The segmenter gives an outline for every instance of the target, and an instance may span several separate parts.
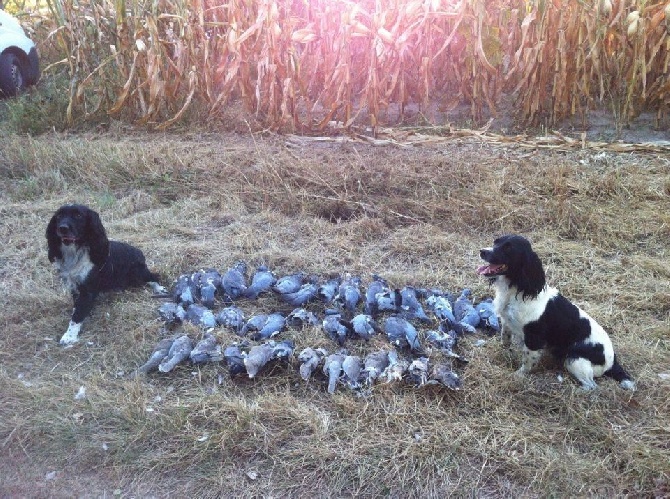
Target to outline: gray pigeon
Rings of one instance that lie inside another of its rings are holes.
[[[196,289],[192,282],[191,275],[183,274],[178,277],[173,287],[172,295],[174,302],[182,304],[186,309],[191,304],[195,302]]]
[[[244,362],[244,354],[239,344],[234,344],[224,348],[223,356],[231,376],[235,376],[246,371],[246,368]]]
[[[138,372],[145,374],[153,370],[157,369],[160,364],[167,356],[171,347],[174,342],[174,337],[161,339],[155,347],[150,357],[145,364],[144,364],[137,369]]]
[[[420,387],[426,384],[428,380],[429,366],[429,362],[427,357],[420,357],[413,360],[409,365],[407,372],[407,377],[416,387]]]
[[[440,363],[433,366],[432,370],[431,370],[429,383],[437,383],[453,390],[458,390],[462,387],[462,382],[458,375],[454,372],[448,364],[444,363]]]
[[[186,335],[182,335],[175,339],[170,348],[166,357],[161,362],[158,367],[159,371],[164,373],[172,371],[176,365],[188,358],[193,348],[193,341]]]
[[[246,336],[250,332],[256,332],[261,330],[267,321],[268,315],[266,314],[261,314],[250,317],[241,329],[240,334],[242,336]]]
[[[273,290],[280,294],[294,293],[297,292],[304,283],[305,276],[305,272],[299,272],[290,275],[284,276],[278,279],[272,287]]]
[[[245,296],[247,291],[246,278],[247,267],[246,263],[242,261],[237,261],[234,266],[230,268],[223,274],[221,282],[221,287],[224,293],[224,298],[226,298],[233,301]]]
[[[160,306],[158,311],[159,315],[166,323],[171,324],[177,323],[185,320],[186,312],[182,306],[183,305],[173,302],[165,302]]]
[[[353,314],[357,307],[358,303],[361,299],[362,295],[360,289],[361,280],[359,276],[347,276],[340,284],[335,300],[341,304],[349,313]]]
[[[185,320],[199,326],[206,328],[211,328],[216,326],[216,320],[212,311],[200,304],[191,304],[186,311]]]
[[[232,329],[236,334],[241,335],[245,322],[245,317],[243,312],[240,308],[233,306],[222,308],[215,317],[217,323],[224,327]]]
[[[361,387],[360,383],[362,367],[362,363],[361,358],[357,356],[347,355],[342,362],[342,370],[344,374],[342,378],[343,382],[351,389],[358,389]]]
[[[367,286],[365,294],[365,302],[364,309],[365,313],[374,317],[378,314],[379,310],[377,302],[377,295],[389,291],[387,282],[382,278],[376,274],[372,275],[373,280]]]
[[[300,352],[298,359],[301,363],[299,370],[301,376],[303,380],[307,381],[316,370],[323,359],[328,356],[327,351],[321,348],[315,349],[308,347]]]
[[[274,341],[262,344],[253,346],[243,360],[249,378],[254,378],[263,367],[272,359],[274,351]]]
[[[299,307],[304,305],[317,297],[318,287],[316,284],[309,282],[302,285],[297,291],[290,293],[282,293],[281,296],[282,300],[295,307]]]
[[[196,297],[200,302],[201,304],[210,309],[214,307],[216,290],[221,285],[222,277],[218,271],[214,269],[208,269],[206,270],[201,270],[192,274],[191,279],[196,290]]]
[[[340,314],[329,314],[331,315],[326,315],[322,323],[322,326],[324,330],[331,339],[336,341],[341,347],[344,343],[347,335],[351,333],[352,327],[350,323],[342,318]]]
[[[454,313],[457,323],[455,329],[458,333],[466,332],[469,333],[474,333],[476,328],[480,322],[480,317],[477,311],[474,307],[470,299],[471,291],[466,288],[461,293],[454,305]],[[457,327],[460,326],[461,330]]]
[[[278,313],[273,313],[268,315],[267,316],[266,321],[258,331],[250,336],[251,339],[257,341],[271,338],[277,335],[285,328],[286,320],[282,314]]]
[[[270,291],[277,281],[277,276],[264,265],[260,265],[255,273],[252,277],[251,282],[246,291],[245,296],[252,299],[256,298],[262,293]]]
[[[409,346],[412,351],[420,352],[421,348],[417,331],[411,323],[401,317],[391,316],[386,319],[384,326],[384,330],[390,342],[394,345],[401,348]]]
[[[200,341],[198,342],[190,353],[190,360],[194,363],[217,362],[223,360],[223,356],[221,346],[217,341],[216,337],[210,333],[206,333]]]
[[[499,320],[494,308],[493,303],[493,299],[489,297],[483,300],[474,307],[478,313],[482,322],[486,328],[494,332],[500,332],[500,325]]]
[[[273,350],[272,359],[279,360],[290,361],[293,355],[295,348],[295,343],[289,339],[278,342],[273,346]]]
[[[376,294],[377,308],[377,312],[391,312],[395,313],[399,311],[401,306],[402,299],[399,290],[394,290],[388,289]]]
[[[446,321],[450,324],[456,323],[456,319],[453,311],[453,307],[448,297],[441,294],[431,294],[427,297],[426,302],[427,306],[432,310],[438,321],[442,322]]]
[[[305,325],[314,326],[320,324],[320,322],[318,318],[313,312],[309,311],[304,308],[297,308],[287,315],[286,320],[286,325],[297,328],[307,326]]]
[[[326,304],[332,302],[337,294],[341,281],[341,277],[336,277],[328,280],[320,285],[317,292],[318,297]]]
[[[400,290],[401,300],[401,309],[403,317],[409,320],[418,320],[424,322],[431,322],[430,318],[425,313],[422,306],[419,302],[415,288],[410,286],[405,286]]]
[[[397,351],[393,350],[388,352],[388,365],[380,377],[386,380],[387,383],[394,381],[400,381],[404,376],[409,366],[409,362],[399,356]]]
[[[351,321],[353,332],[360,338],[367,341],[375,334],[382,331],[371,315],[363,314],[357,314]]]
[[[456,332],[444,326],[446,322],[440,324],[440,331],[433,330],[426,332],[426,341],[433,345],[442,352],[446,356],[458,359],[467,363],[467,360],[456,353],[454,351],[457,345],[458,336]]]
[[[364,366],[362,376],[367,385],[372,385],[381,375],[388,366],[389,364],[388,352],[385,350],[380,350],[378,351],[372,352],[367,355],[364,360]]]
[[[342,364],[348,353],[345,349],[339,352],[331,354],[327,356],[324,363],[323,372],[328,378],[328,386],[327,390],[329,394],[333,394],[335,391],[337,383],[340,378],[342,371]]]

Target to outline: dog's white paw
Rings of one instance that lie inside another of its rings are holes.
[[[64,334],[59,341],[60,345],[67,346],[72,345],[78,341],[78,337],[81,327],[81,323],[70,322],[69,326],[67,330]]]
[[[622,388],[626,390],[634,391],[636,390],[636,386],[633,380],[624,380],[620,382],[621,389]]]
[[[526,370],[522,367],[521,367],[514,372],[514,377],[518,379],[523,379],[525,378]]]

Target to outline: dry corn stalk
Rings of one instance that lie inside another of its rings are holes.
[[[85,0],[48,0],[56,25],[52,37],[66,53],[72,79],[68,117],[72,121],[100,112],[152,126],[166,127],[188,114],[191,105],[218,117],[231,100],[239,100],[262,122],[271,127],[305,130],[320,130],[334,120],[347,127],[358,120],[376,127],[403,119],[411,106],[430,119],[440,120],[438,113],[466,103],[476,121],[495,114],[502,98],[513,97],[519,121],[551,124],[569,115],[585,114],[596,105],[609,104],[626,120],[650,106],[661,114],[668,104],[669,12],[668,2],[592,0],[503,1],[467,0],[456,1],[424,0],[228,0]]]

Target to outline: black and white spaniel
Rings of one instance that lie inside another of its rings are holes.
[[[67,330],[60,340],[60,345],[70,345],[78,341],[78,337],[82,322],[90,313],[96,298],[100,292],[120,290],[149,283],[156,293],[163,293],[167,290],[158,284],[159,276],[148,270],[143,253],[138,249],[125,243],[114,241],[109,241],[99,216],[94,210],[82,205],[71,204],[63,206],[56,211],[46,228],[46,237],[48,241],[48,259],[54,264],[65,286],[72,294],[74,302],[74,310]]]
[[[616,379],[624,389],[635,390],[635,383],[618,362],[609,336],[595,320],[559,293],[557,289],[547,286],[543,265],[528,240],[518,235],[506,235],[495,240],[493,248],[485,248],[480,251],[480,257],[488,263],[478,269],[478,273],[490,279],[495,289],[494,307],[501,320],[503,344],[508,347],[513,344],[522,346],[522,364],[516,374],[522,377],[538,363],[544,350],[548,350],[558,359],[564,361],[565,368],[579,381],[584,389],[596,388],[595,378],[603,375]]]

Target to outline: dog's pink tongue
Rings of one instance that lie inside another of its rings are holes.
[[[479,267],[478,266],[477,272],[479,275],[483,275],[490,271],[490,265],[484,265]]]

